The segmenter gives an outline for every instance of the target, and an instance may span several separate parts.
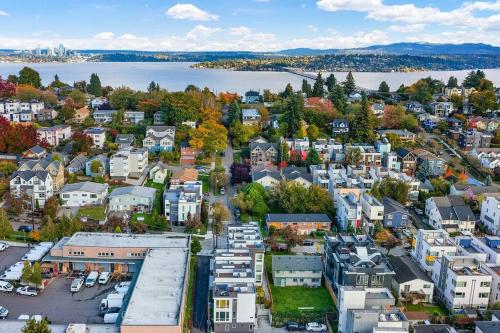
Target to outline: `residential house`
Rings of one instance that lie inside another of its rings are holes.
[[[122,149],[124,148],[133,146],[133,145],[135,138],[133,134],[118,134],[115,138],[115,144],[117,145],[118,149]]]
[[[272,255],[272,276],[274,285],[280,287],[296,286],[317,287],[321,287],[321,280],[323,272],[323,264],[320,256],[305,256],[283,255]]]
[[[174,170],[172,175],[170,179],[170,184],[173,185],[181,185],[187,182],[193,182],[198,180],[198,170],[191,168],[181,168],[183,169],[178,169]]]
[[[411,101],[407,103],[406,104],[406,110],[407,112],[416,113],[424,112],[423,107],[420,102],[415,101]]]
[[[105,154],[100,154],[95,156],[94,156],[89,159],[85,162],[85,175],[91,177],[100,176],[104,176],[108,174],[109,174],[109,159],[107,155]]]
[[[164,184],[169,172],[167,166],[168,165],[166,165],[160,161],[159,160],[149,171],[149,179],[153,181],[155,183]]]
[[[245,93],[244,99],[244,103],[249,104],[259,103],[261,99],[261,96],[259,92],[257,91],[250,90]]]
[[[453,103],[449,102],[432,102],[434,103],[430,103],[431,112],[436,116],[443,118],[447,118],[454,110],[454,106]]]
[[[310,148],[310,143],[308,137],[303,137],[305,138],[281,138],[281,143],[282,145],[285,141],[286,142],[290,150],[290,155],[297,153],[301,154],[302,159],[305,159]]]
[[[108,99],[105,97],[94,97],[90,102],[90,106],[91,104],[92,109],[96,109],[101,107],[107,104],[108,104]]]
[[[360,151],[361,157],[359,164],[372,167],[373,166],[378,166],[382,165],[382,154],[377,151],[374,146],[370,145],[356,144],[358,145],[349,145],[345,146],[345,155],[348,155],[349,150],[353,149],[357,149]]]
[[[465,150],[470,150],[476,148],[489,148],[491,143],[492,137],[491,133],[486,132],[482,132],[475,130],[468,129],[470,130],[460,132],[458,142],[459,146]]]
[[[113,116],[117,114],[119,110],[95,110],[92,115],[96,123],[102,124],[105,123],[109,123],[113,121]]]
[[[242,124],[252,126],[259,125],[261,120],[261,116],[257,109],[243,109],[242,112]]]
[[[106,137],[105,133],[105,129],[100,127],[95,127],[91,128],[85,129],[83,133],[89,136],[93,139],[93,147],[98,149],[102,149],[104,146],[105,141]]]
[[[72,134],[71,126],[67,125],[57,125],[50,127],[44,127],[37,129],[37,136],[39,141],[43,142],[43,141],[47,142],[50,146],[54,146],[54,147],[58,146],[61,141],[70,139]]]
[[[429,219],[429,224],[436,229],[443,229],[447,231],[474,231],[476,220],[475,216],[470,207],[466,205],[462,197],[450,195],[449,196],[435,197],[428,198],[426,201],[425,212]]]
[[[62,162],[56,160],[48,159],[44,159],[40,160],[28,160],[20,163],[18,171],[47,171],[52,178],[53,190],[54,192],[59,190],[63,186],[65,182],[64,171],[64,167]]]
[[[383,103],[372,103],[371,108],[371,110],[375,117],[380,118],[382,118],[384,114],[385,106],[385,104]]]
[[[163,113],[162,111],[158,111],[154,113],[153,118],[153,124],[156,125],[164,125],[165,121],[164,120]]]
[[[396,291],[398,299],[404,301],[411,303],[418,303],[422,302],[429,303],[433,302],[434,284],[424,271],[423,271],[407,256],[391,256],[388,260],[395,273],[392,284],[392,289]]]
[[[483,167],[494,170],[496,168],[500,166],[500,148],[474,148],[470,153],[471,156],[480,160]]]
[[[307,188],[311,186],[313,181],[312,176],[308,171],[307,167],[306,167],[287,166],[289,167],[282,168],[282,174],[284,179],[288,181],[293,181],[301,185],[302,186]]]
[[[450,97],[454,95],[464,97],[466,100],[474,91],[475,93],[475,88],[471,87],[470,88],[462,87],[445,87],[444,90],[444,94],[448,97]]]
[[[47,150],[44,148],[38,145],[34,145],[36,146],[32,147],[24,152],[23,153],[23,158],[28,159],[42,159],[46,157],[47,155]]]
[[[196,158],[200,155],[200,151],[196,149],[189,147],[181,147],[181,151],[180,162],[181,165],[192,165],[196,164]]]
[[[43,109],[39,111],[39,112],[36,116],[37,121],[41,122],[50,121],[54,120],[58,115],[58,112],[53,109]]]
[[[171,151],[174,149],[175,127],[171,126],[148,126],[146,130],[146,135],[143,141],[143,146],[147,148],[153,152],[167,151]]]
[[[463,196],[467,200],[476,201],[482,197],[493,196],[500,196],[500,191],[498,186],[492,185],[490,186],[474,185],[452,184],[450,187],[450,195]]]
[[[87,105],[83,107],[75,110],[75,113],[72,120],[73,121],[80,124],[84,122],[90,115],[90,111]]]
[[[331,221],[327,214],[266,214],[266,223],[267,229],[272,227],[276,230],[280,230],[288,226],[291,226],[298,233],[302,235],[308,235],[314,231],[322,230],[325,231],[330,230],[331,225]]]
[[[382,224],[384,216],[384,205],[377,199],[373,196],[367,193],[363,193],[360,197],[361,214],[361,221],[362,225],[365,225],[378,223]]]
[[[349,94],[348,99],[349,102],[352,103],[357,102],[361,102],[362,98],[362,95],[360,93],[356,92]]]
[[[484,199],[482,203],[481,210],[480,221],[485,228],[492,233],[496,235],[500,236],[500,196],[492,197],[494,196],[489,196]]]
[[[82,155],[78,155],[72,159],[66,168],[66,171],[71,174],[76,173],[80,171],[85,170],[86,163],[88,160],[87,156]]]
[[[413,155],[416,157],[416,161],[417,169],[424,168],[427,170],[429,170],[430,176],[441,176],[444,174],[446,165],[445,160],[424,149],[418,148],[412,151]]]
[[[383,197],[383,204],[384,208],[383,223],[384,227],[389,228],[406,228],[411,225],[410,214],[407,208],[398,202],[393,199],[388,197]]]
[[[273,143],[266,143],[250,142],[250,157],[252,166],[265,166],[276,165],[278,161],[278,146]]]
[[[395,135],[402,141],[405,142],[415,142],[418,136],[414,133],[405,129],[387,129],[385,130],[376,130],[377,134],[381,137],[387,137],[388,134]]]
[[[111,179],[117,179],[127,181],[129,177],[132,178],[140,178],[142,174],[148,165],[148,150],[145,148],[136,148],[128,147],[118,151],[118,152],[111,156],[110,161],[110,175]]]
[[[154,204],[156,193],[156,189],[148,187],[136,186],[129,186],[125,187],[119,187],[114,189],[109,196],[109,211],[121,212],[125,211],[149,213],[152,211]]]
[[[362,227],[362,207],[357,196],[354,193],[350,192],[349,193],[336,196],[335,206],[336,208],[336,220],[339,230],[344,231],[348,230],[351,228],[358,229]]]
[[[282,179],[282,177],[281,173],[275,170],[271,170],[266,168],[262,170],[252,170],[251,174],[252,178],[252,182],[261,184],[266,190],[271,188],[278,184]]]
[[[172,185],[168,190],[166,189],[163,194],[163,198],[164,212],[165,216],[171,225],[180,226],[185,225],[185,224],[189,217],[194,218],[199,218],[201,210],[202,194],[202,181],[190,181],[180,185]]]
[[[145,117],[144,112],[142,111],[125,111],[124,114],[124,121],[129,123],[136,124],[140,123],[140,122],[144,121]]]
[[[25,195],[29,198],[31,207],[33,210],[38,207],[43,208],[47,199],[53,195],[53,181],[48,171],[38,171],[27,170],[23,171],[17,171],[12,174],[10,181],[10,193],[16,197],[21,197]]]
[[[359,235],[338,233],[336,236],[325,236],[324,252],[323,259],[325,276],[332,285],[334,292],[338,295],[339,289],[343,286],[347,286],[365,288],[391,288],[392,284],[392,280],[395,273],[384,255],[378,250],[375,247],[372,240],[367,235]]]
[[[337,156],[342,155],[343,157],[344,148],[342,143],[335,141],[335,139],[317,139],[316,141],[312,142],[312,146],[318,153],[320,157],[323,162],[335,161]]]
[[[400,163],[401,171],[406,174],[411,176],[415,174],[417,160],[416,162],[416,156],[410,151],[404,148],[399,148],[395,150],[399,164]]]
[[[445,230],[429,230],[419,229],[414,241],[414,245],[411,252],[411,256],[426,273],[430,275],[436,260],[446,254],[454,255],[457,251],[457,245]]]
[[[77,183],[67,184],[59,191],[58,196],[62,202],[61,205],[63,207],[78,207],[87,206],[100,205],[104,204],[106,199],[108,195],[108,184],[104,183],[103,184],[99,183],[90,182],[81,182]]]
[[[475,324],[475,329],[474,333],[495,333],[499,331],[500,329],[500,316],[495,317],[494,313],[492,316],[492,320],[490,321],[476,321]],[[500,96],[497,98],[500,99]]]

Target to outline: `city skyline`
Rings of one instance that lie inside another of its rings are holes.
[[[10,2],[2,0],[0,4],[0,25],[2,32],[0,39],[0,48],[27,49],[54,47],[62,44],[71,49],[98,49],[166,51],[274,51],[283,49],[304,47],[321,49],[334,48],[351,48],[399,42],[462,43],[468,42],[500,45],[500,1],[479,1],[471,2],[446,0],[436,3],[426,0],[295,0],[289,1],[275,0],[165,1],[75,1],[71,2],[57,1],[42,4],[34,1]]]

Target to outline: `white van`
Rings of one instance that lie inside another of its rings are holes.
[[[118,318],[119,312],[120,312],[120,308],[109,308],[105,315],[103,320],[104,322],[104,324],[115,324]]]
[[[87,277],[85,281],[85,283],[86,287],[90,287],[94,286],[98,278],[98,272],[96,271],[92,271]]]
[[[102,285],[107,284],[109,280],[111,275],[110,272],[102,272],[99,276],[98,283]]]
[[[14,288],[13,285],[6,281],[0,281],[0,291],[5,292],[12,292]]]
[[[126,288],[130,287],[131,283],[130,281],[123,281],[121,282],[116,285],[115,285],[114,289],[117,290]]]

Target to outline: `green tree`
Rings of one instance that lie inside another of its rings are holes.
[[[58,240],[58,232],[57,228],[55,224],[50,216],[47,216],[46,222],[43,225],[40,230],[40,236],[42,241],[47,241],[54,242]]]
[[[486,78],[486,76],[484,72],[480,70],[476,70],[478,71],[472,71],[468,73],[462,84],[465,88],[474,88],[477,90],[479,90],[481,84],[481,80]]]
[[[27,320],[25,326],[21,329],[21,333],[52,333],[52,331],[49,326],[47,319],[43,318],[42,321],[38,322],[33,319],[31,319]]]
[[[416,173],[416,176],[419,180],[424,181],[429,178],[431,177],[432,173],[431,174],[431,169],[428,161],[424,161],[423,163],[420,163],[419,167]]]
[[[409,185],[407,183],[401,180],[387,177],[380,181],[376,181],[372,187],[371,191],[372,195],[381,201],[385,197],[389,197],[395,200],[404,205],[408,202]]]
[[[109,100],[112,108],[117,109],[127,110],[131,109],[135,109],[138,101],[137,97],[137,93],[129,87],[122,86],[117,88],[113,91],[109,97]]]
[[[36,88],[40,88],[41,86],[41,79],[39,73],[33,69],[28,67],[24,67],[19,71],[18,84],[25,84],[30,85]]]
[[[31,284],[32,283],[37,287],[41,285],[42,281],[42,277],[41,273],[40,264],[37,262],[35,262],[33,266],[32,272],[30,280]]]
[[[462,111],[464,106],[464,97],[460,95],[454,94],[452,96],[451,94],[450,100],[456,108],[460,111]]]
[[[346,77],[346,79],[343,83],[344,90],[347,95],[348,95],[352,94],[355,91],[356,87],[355,80],[353,75],[351,71],[349,71]]]
[[[346,109],[348,100],[343,88],[339,85],[335,85],[333,91],[330,92],[329,97],[329,98],[332,102],[338,111],[344,113],[345,109]]]
[[[88,93],[98,97],[102,96],[103,93],[102,88],[101,82],[99,77],[96,73],[92,73],[91,75],[89,84],[87,89]]]
[[[316,141],[319,135],[319,129],[317,125],[311,124],[307,129],[307,135],[310,141]]]
[[[84,93],[87,93],[87,86],[88,86],[86,81],[84,80],[80,80],[82,81],[76,81],[73,83],[73,87],[78,90]]]
[[[43,210],[44,216],[50,217],[53,220],[55,220],[57,215],[58,205],[59,207],[58,199],[54,196],[53,196],[48,199],[47,199]]]
[[[326,79],[326,84],[328,92],[331,93],[334,89],[337,84],[337,81],[334,75],[335,74],[330,74]]]
[[[280,145],[280,149],[278,153],[280,162],[288,162],[290,158],[289,153],[290,149],[286,141],[282,141],[284,142]]]
[[[190,133],[191,137],[190,144],[192,148],[203,150],[208,153],[222,152],[226,149],[227,145],[227,129],[222,125],[212,120],[208,120],[203,122],[198,128],[192,129]]]
[[[320,72],[319,72],[314,83],[312,92],[312,96],[315,97],[323,97],[325,93],[324,88],[325,83]]]
[[[458,86],[458,81],[456,77],[452,76],[450,76],[448,80],[447,87],[450,88],[457,88]]]
[[[303,97],[299,94],[294,94],[288,98],[285,102],[285,106],[284,121],[286,122],[288,131],[286,134],[289,137],[293,136],[301,127],[301,122],[303,118],[304,110],[304,102]]]
[[[235,99],[231,104],[229,108],[228,117],[229,124],[233,124],[237,121],[240,121],[241,119],[241,110],[238,101]]]
[[[360,149],[357,147],[353,148],[349,148],[348,146],[344,160],[344,164],[347,165],[358,165],[361,161],[362,157]]]
[[[74,103],[76,108],[80,108],[87,104],[87,96],[82,92],[78,90],[74,90],[67,96],[70,97],[73,101]]]
[[[496,96],[493,90],[486,90],[484,91],[479,91],[475,92],[470,96],[470,100],[474,107],[475,113],[479,114],[483,114],[490,110],[496,109],[498,105],[496,102]]]
[[[390,88],[386,81],[382,81],[379,86],[378,91],[382,96],[387,97],[390,95]]]
[[[114,233],[122,233],[122,230],[120,226],[116,226],[116,229],[115,227]]]
[[[103,166],[101,161],[96,159],[91,162],[90,168],[91,172],[95,174],[95,173],[99,173],[100,171]]]
[[[317,165],[321,164],[321,160],[317,151],[314,147],[311,147],[311,148],[308,153],[306,159],[306,164],[309,165]]]
[[[244,125],[238,120],[237,120],[230,129],[231,134],[233,139],[232,140],[234,146],[236,147],[240,147],[248,142],[258,131],[258,130],[257,126],[252,126]]]
[[[288,83],[285,88],[285,90],[281,93],[281,97],[285,99],[290,97],[294,95],[295,94],[292,87],[290,83]]]
[[[6,211],[4,209],[0,208],[0,237],[1,239],[5,239],[11,235],[13,233],[13,229],[11,224],[9,220],[8,219]]]
[[[305,97],[311,97],[313,95],[312,88],[310,84],[307,80],[308,79],[303,79],[302,82],[302,87],[301,91],[307,96]]]
[[[24,261],[21,277],[21,281],[26,284],[27,284],[30,282],[32,274],[32,269],[28,260]]]
[[[372,112],[366,95],[363,95],[361,104],[361,108],[356,111],[354,121],[351,132],[354,140],[358,142],[369,143],[373,142],[376,138],[375,129],[376,119]]]
[[[160,88],[159,84],[158,84],[153,81],[151,81],[150,84],[149,84],[147,89],[149,93],[156,92],[157,92],[161,89]]]
[[[200,110],[201,108],[201,100],[195,97],[195,92],[186,93],[182,92],[174,92],[166,95],[160,106],[160,111],[162,111],[165,116],[165,120],[168,124],[178,126],[184,121],[195,121],[200,120],[201,116]]]
[[[197,237],[192,237],[191,246],[191,251],[192,255],[195,255],[199,253],[202,249],[201,243]]]

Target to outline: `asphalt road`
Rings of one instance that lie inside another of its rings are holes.
[[[209,280],[210,258],[209,256],[198,256],[197,259],[196,275],[194,291],[193,310],[192,320],[193,332],[198,333],[202,333],[207,332],[207,325],[209,290]]]
[[[8,268],[12,265],[20,261],[23,256],[29,251],[29,248],[25,247],[17,247],[11,246],[1,253],[0,251],[0,275]]]

